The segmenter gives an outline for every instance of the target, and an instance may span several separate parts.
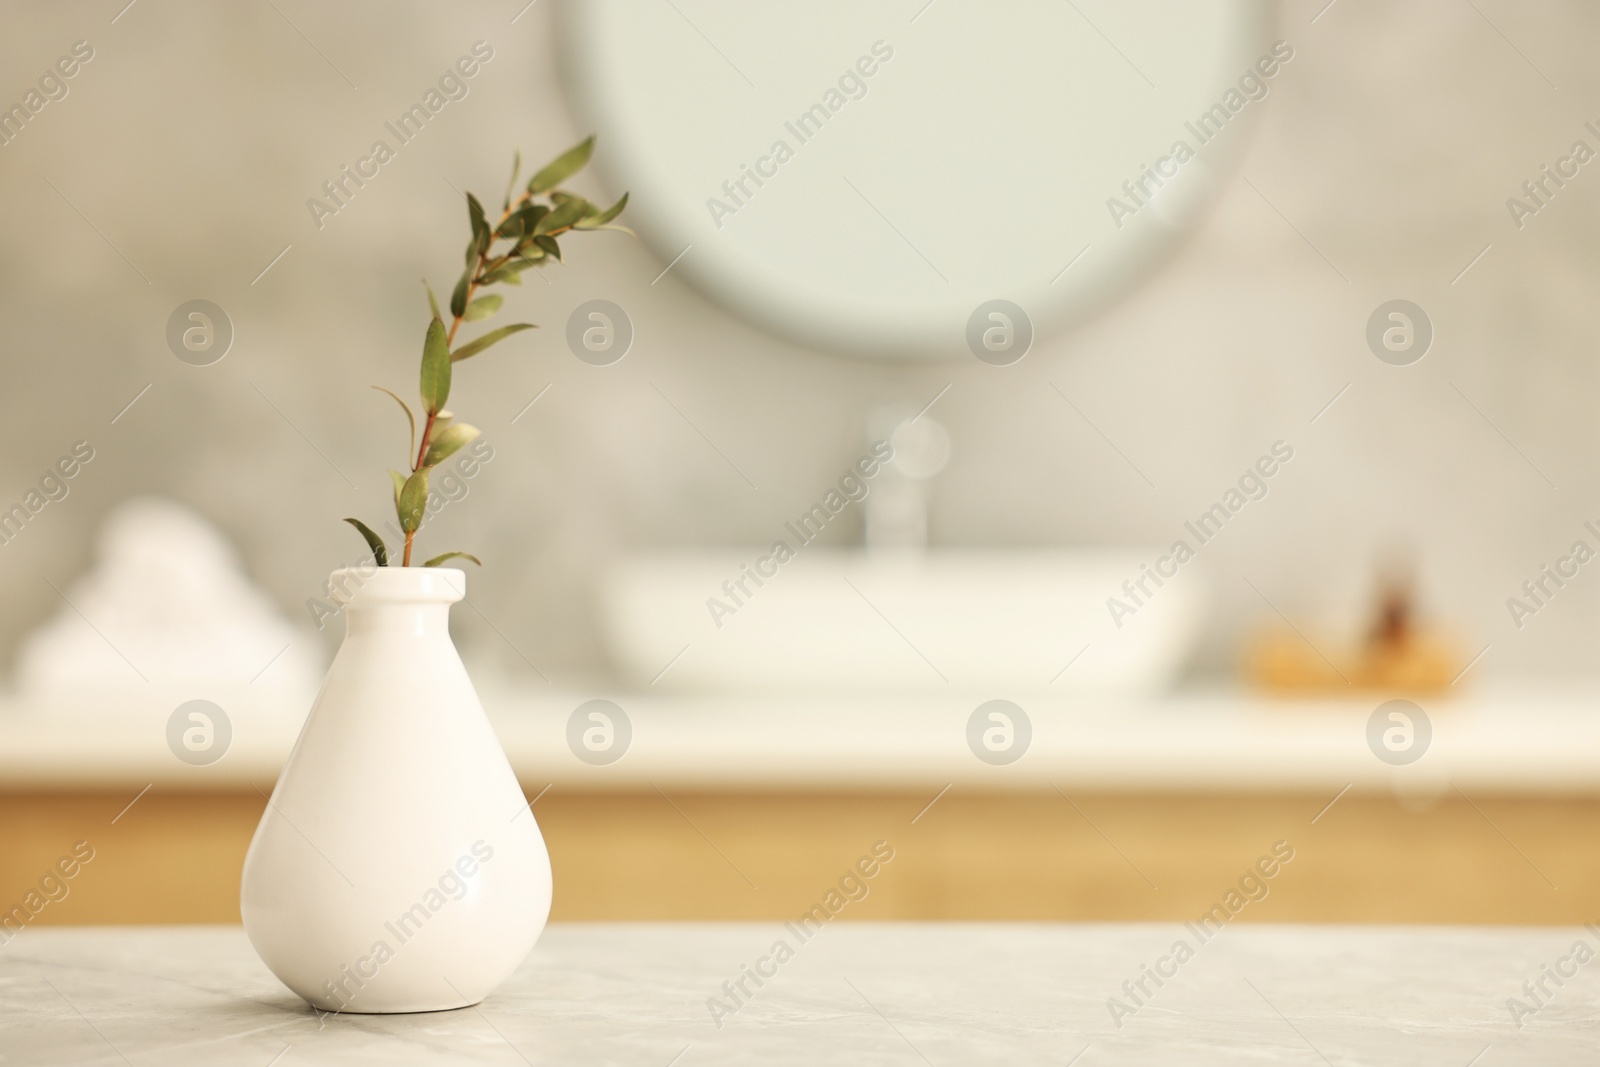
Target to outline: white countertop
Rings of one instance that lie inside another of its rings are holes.
[[[1181,925],[883,925],[840,921],[801,943],[781,925],[554,925],[514,977],[477,1008],[409,1016],[318,1015],[281,986],[253,954],[241,927],[29,928],[0,951],[0,1049],[6,1062],[68,1065],[166,1063],[291,1067],[300,1064],[614,1064],[642,1067],[848,1063],[877,1064],[1236,1065],[1241,1063],[1411,1065],[1573,1064],[1591,1062],[1600,1043],[1600,964],[1580,970],[1516,1026],[1507,1002],[1583,938],[1593,951],[1600,939],[1587,930],[1235,926],[1202,944]],[[708,1001],[783,938],[795,952],[748,1000],[716,1025]],[[1170,974],[1135,1006],[1123,988],[1148,963]],[[1194,955],[1181,965],[1162,963],[1178,938],[1187,938]],[[1114,996],[1133,1011],[1114,1019],[1108,1001]]]
[[[1365,728],[1378,699],[1281,702],[1248,695],[1196,694],[1149,699],[1017,696],[1032,722],[1032,742],[1023,758],[1005,767],[985,764],[967,747],[967,720],[980,700],[969,697],[863,698],[707,697],[541,689],[484,696],[514,769],[527,785],[582,790],[649,788],[650,783],[684,789],[876,790],[957,786],[993,790],[1047,790],[1051,782],[1079,789],[1119,791],[1296,791],[1331,794],[1342,788],[1435,795],[1456,787],[1477,793],[1600,794],[1600,692],[1560,690],[1517,697],[1487,694],[1422,703],[1434,726],[1431,748],[1410,766],[1390,766],[1369,750]],[[231,714],[234,736],[225,757],[208,767],[181,763],[166,746],[166,716],[177,701],[119,713],[0,707],[0,787],[140,788],[151,783],[178,788],[236,788],[272,782],[291,747],[305,711],[216,698]],[[583,763],[566,745],[567,719],[580,703],[598,696],[616,701],[632,722],[632,742],[622,758],[604,767]]]

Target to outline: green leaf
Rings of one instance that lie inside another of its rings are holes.
[[[519,149],[514,154],[514,159],[513,166],[503,204],[503,211],[509,209],[512,192],[516,184],[520,171],[521,161]]]
[[[460,317],[464,312],[471,283],[472,277],[476,270],[476,262],[468,265],[458,281],[452,293],[450,304],[450,309],[453,316]]]
[[[370,528],[358,519],[348,517],[343,520],[353,526],[365,540],[373,554],[376,562],[379,566],[388,566],[387,549],[381,538]]]
[[[408,476],[397,471],[391,470],[389,472],[393,483],[394,491],[394,501],[397,512],[399,508],[400,495]]]
[[[507,266],[499,268],[484,276],[481,282],[482,286],[502,283],[512,285],[521,285],[520,271]]]
[[[481,431],[474,427],[464,424],[456,424],[435,435],[427,450],[423,463],[428,467],[436,466],[467,444],[481,435]]]
[[[524,235],[524,223],[526,216],[519,213],[509,216],[496,230],[496,236],[513,241],[519,241]]]
[[[407,454],[408,458],[415,454],[417,444],[416,439],[416,422],[414,414],[407,403],[398,395],[385,387],[375,385],[371,387],[392,397],[402,408],[407,416],[410,429],[410,441]]]
[[[538,235],[533,238],[534,243],[549,256],[562,261],[561,251],[557,242],[554,238],[547,235]]]
[[[535,174],[528,183],[527,190],[530,194],[537,195],[554,189],[586,165],[592,153],[595,138],[591,136],[558,157]]]
[[[587,230],[601,229],[618,216],[627,204],[629,194],[625,192],[616,204],[597,215],[592,215],[579,220],[574,225],[574,229]]]
[[[514,214],[507,218],[498,231],[501,236],[519,243],[534,232],[540,220],[550,212],[550,208],[546,205],[530,203],[523,204]]]
[[[518,212],[525,218],[525,230],[530,233],[536,228],[539,221],[551,211],[550,207],[542,204],[529,204]]]
[[[534,231],[537,234],[547,234],[568,228],[584,216],[584,208],[588,201],[574,199],[561,204],[539,219]]]
[[[466,552],[452,551],[434,557],[423,564],[424,567],[436,567],[453,558],[464,558],[481,567],[481,561],[474,556]]]
[[[427,331],[421,365],[420,390],[425,410],[430,415],[435,415],[442,410],[448,398],[451,384],[451,363],[445,327],[439,318],[433,318]]]
[[[411,474],[402,487],[397,500],[397,513],[403,533],[412,534],[420,527],[426,511],[428,492],[428,476],[429,468],[423,466]]]
[[[491,331],[459,348],[450,356],[451,362],[463,360],[475,355],[508,336],[524,330],[536,328],[533,324],[514,324]]]
[[[551,198],[558,207],[563,206],[570,202],[577,202],[581,209],[581,218],[599,213],[600,208],[583,197],[561,191],[551,193]]]
[[[463,447],[484,433],[476,426],[467,426],[466,422],[459,422],[434,435],[434,440],[427,445],[427,455],[422,457],[422,467],[436,467],[447,460]]]
[[[473,236],[466,253],[466,262],[470,268],[488,249],[492,241],[491,233],[482,204],[469,192],[466,196],[468,203],[470,220]]]
[[[481,279],[480,284],[484,285],[501,282],[517,285],[521,284],[520,274],[545,262],[549,257],[544,250],[532,244],[532,238],[527,238],[524,243],[509,253],[502,264]]]
[[[530,236],[518,245],[504,265],[519,272],[543,263],[548,258],[548,254],[534,243],[534,238]]]
[[[478,321],[489,317],[499,310],[503,302],[503,297],[499,295],[487,295],[471,301],[464,310],[464,319],[469,322]]]
[[[430,309],[434,318],[442,318],[437,300],[433,291],[427,281],[423,278],[423,283],[427,293]]]

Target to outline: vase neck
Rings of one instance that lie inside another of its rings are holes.
[[[408,636],[412,637],[449,636],[449,605],[436,603],[391,603],[351,605],[346,609],[347,621],[347,635],[354,636],[380,635],[392,637]]]
[[[368,566],[335,571],[328,584],[347,615],[347,636],[378,634],[394,637],[406,636],[421,637],[440,635],[448,639],[449,605],[465,597],[465,574],[454,568],[399,568]]]

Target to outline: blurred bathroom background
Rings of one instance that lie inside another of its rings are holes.
[[[1282,612],[1304,628],[1361,627],[1385,552],[1410,552],[1423,608],[1471,653],[1492,644],[1475,676],[1594,675],[1600,582],[1575,582],[1518,630],[1505,601],[1580,536],[1600,505],[1585,488],[1600,477],[1600,380],[1590,350],[1599,325],[1596,181],[1582,174],[1519,230],[1505,202],[1581,134],[1599,76],[1587,54],[1600,22],[1593,6],[1315,1],[1271,9],[1296,58],[1278,77],[1214,209],[1139,286],[1071,330],[1045,335],[1004,376],[976,360],[894,364],[810,349],[747,324],[701,296],[644,241],[611,232],[569,244],[566,263],[510,292],[508,308],[542,327],[458,369],[452,406],[483,429],[495,456],[430,530],[429,546],[477,552],[490,568],[454,627],[469,664],[516,678],[609,676],[596,593],[609,566],[632,550],[765,544],[859,456],[874,407],[928,403],[952,441],[949,462],[930,485],[929,539],[937,547],[1166,546],[1277,439],[1292,443],[1296,461],[1205,554],[1212,600],[1186,679],[1202,683],[1230,679],[1249,634]],[[144,0],[137,5],[27,5],[9,12],[0,51],[7,100],[83,39],[94,57],[0,155],[0,300],[7,337],[0,503],[18,502],[76,441],[90,441],[96,458],[0,554],[0,661],[14,666],[22,638],[62,608],[57,591],[90,569],[96,532],[119,503],[154,493],[194,508],[236,544],[248,574],[298,626],[330,571],[363,554],[343,515],[384,516],[405,427],[375,383],[411,392],[426,309],[420,277],[448,290],[465,230],[461,190],[498,200],[515,148],[534,166],[587,135],[564,89],[556,3],[317,7],[281,0],[226,7]],[[319,231],[305,201],[477,40],[494,51],[459,99]],[[1399,296],[1425,307],[1437,332],[1428,358],[1402,373],[1372,357],[1363,334],[1373,308]],[[562,326],[576,305],[598,297],[625,307],[637,337],[622,362],[596,369],[566,351]],[[225,308],[236,336],[222,362],[199,369],[172,358],[164,332],[173,308],[198,297]],[[620,193],[602,130],[594,163],[573,187],[607,204]],[[858,508],[827,529],[823,543],[860,543]],[[319,636],[327,656],[340,628]]]

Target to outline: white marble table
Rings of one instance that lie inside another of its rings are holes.
[[[1582,967],[1538,1006],[1521,989],[1581,940],[1596,949],[1600,937],[1586,930],[1231,926],[1203,944],[1183,926],[912,925],[852,924],[840,920],[803,943],[780,924],[552,926],[520,973],[478,1008],[413,1016],[320,1016],[286,991],[254,956],[241,929],[219,927],[31,928],[0,949],[0,1064],[205,1064],[292,1067],[302,1064],[603,1064],[686,1067],[715,1064],[1136,1064],[1434,1064],[1452,1067],[1593,1062],[1600,1045],[1600,962]],[[706,1003],[782,939],[795,949],[753,995],[718,1027]],[[1106,1002],[1140,977],[1142,963],[1177,971],[1117,1025]],[[1182,965],[1160,962],[1180,937],[1195,950]],[[1517,1026],[1506,1002],[1514,996],[1537,1008]]]

